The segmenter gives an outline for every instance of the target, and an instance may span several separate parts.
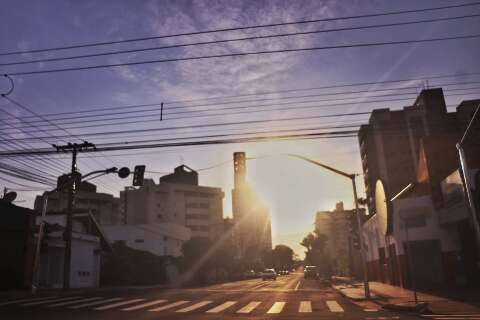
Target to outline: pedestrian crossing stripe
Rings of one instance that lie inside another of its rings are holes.
[[[83,296],[71,296],[69,297],[68,297],[52,299],[45,300],[32,302],[21,304],[21,306],[33,306],[37,305],[63,301],[75,299],[81,298]]]
[[[237,311],[237,313],[245,314],[248,313],[252,312],[255,308],[259,306],[262,303],[259,301],[255,301],[251,302],[244,307]]]
[[[344,309],[334,300],[327,300],[326,303],[328,307],[331,312],[344,312]]]
[[[69,301],[52,304],[53,305],[48,305],[48,307],[57,307],[69,305],[78,303],[87,302],[91,301],[98,300],[102,299],[102,297],[94,297],[90,298],[86,298],[78,300]]]
[[[78,305],[70,306],[70,308],[75,309],[83,308],[86,307],[95,306],[107,303],[119,301],[124,299],[122,298],[109,298],[111,299],[106,299],[98,301],[91,302]]]
[[[311,301],[301,301],[300,303],[298,312],[303,313],[311,313],[312,311]]]
[[[195,304],[191,306],[181,309],[175,312],[178,312],[183,313],[192,311],[203,307],[209,304],[213,303],[213,301],[202,301],[200,302]]]
[[[129,304],[132,304],[138,302],[145,301],[145,299],[134,299],[130,300],[120,302],[111,304],[95,308],[94,310],[106,310],[111,309]]]
[[[50,300],[56,298],[58,298],[58,296],[50,296],[48,297],[30,298],[21,299],[17,300],[14,300],[3,302],[0,303],[0,306],[10,305],[13,304],[25,302],[25,303],[30,302],[40,301],[45,300]]]
[[[275,302],[272,306],[267,312],[269,314],[275,314],[280,313],[283,309],[286,303],[287,302]]]
[[[160,300],[156,300],[138,305],[122,309],[120,310],[125,311],[132,311],[137,310],[159,304],[167,302],[167,300],[161,299]]]
[[[221,304],[211,309],[206,311],[208,313],[218,313],[223,311],[229,308],[237,303],[236,301],[228,301]]]
[[[155,312],[163,311],[169,309],[185,304],[191,302],[189,301],[182,301],[184,300],[176,302],[161,306],[161,307],[156,308],[148,310],[148,311]]]

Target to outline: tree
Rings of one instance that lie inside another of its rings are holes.
[[[293,263],[294,251],[289,247],[285,245],[280,244],[275,246],[275,247],[272,251],[272,259],[273,265],[277,270],[282,269],[291,269],[293,265]]]
[[[235,268],[234,261],[234,251],[231,243],[218,241],[213,242],[207,238],[197,237],[199,238],[193,238],[186,242],[182,246],[182,253],[180,266],[184,276],[184,281],[192,281],[200,283],[206,283],[214,277],[215,281],[226,278],[229,273]]]
[[[314,232],[315,233],[310,233],[301,241],[300,245],[304,246],[307,250],[305,253],[305,263],[310,265],[314,265],[318,267],[321,274],[328,276],[331,274],[332,267],[331,264],[331,260],[325,251],[326,244],[329,238],[325,235],[320,233]]]

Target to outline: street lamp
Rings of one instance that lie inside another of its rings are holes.
[[[301,159],[345,177],[351,180],[353,189],[353,193],[355,205],[355,209],[358,227],[358,236],[360,244],[361,255],[362,259],[363,271],[363,277],[365,296],[368,300],[370,297],[370,290],[369,286],[367,270],[366,257],[365,244],[363,238],[362,226],[361,221],[358,204],[358,198],[356,184],[355,179],[357,174],[350,174],[334,168],[314,160],[307,158],[303,156],[292,154],[284,154],[284,155]]]

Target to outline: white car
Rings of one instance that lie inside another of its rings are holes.
[[[273,279],[271,280],[276,280],[277,276],[277,274],[274,269],[265,269],[262,273],[262,280]]]

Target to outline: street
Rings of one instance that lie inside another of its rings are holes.
[[[6,300],[0,301],[0,319],[154,319],[158,318],[179,319],[235,319],[239,318],[256,319],[274,318],[283,319],[330,319],[334,318],[345,319],[407,319],[412,317],[384,310],[372,303],[357,305],[338,294],[328,285],[315,280],[305,280],[302,273],[296,273],[279,277],[276,281],[256,279],[239,281],[199,288],[173,289],[169,290],[151,289],[139,289],[107,291],[92,293],[76,293],[54,296],[53,294],[40,297]]]

